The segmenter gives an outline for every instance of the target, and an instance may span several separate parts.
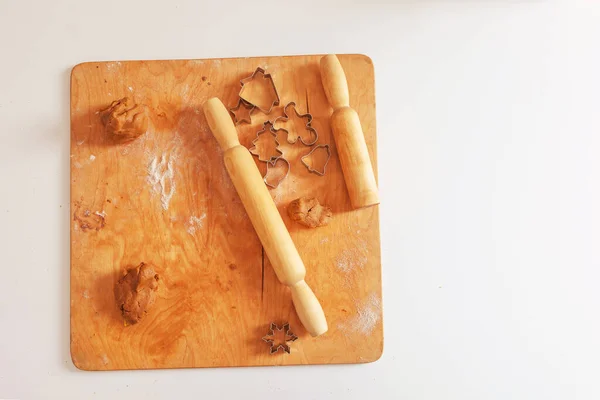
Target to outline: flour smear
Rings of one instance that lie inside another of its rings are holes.
[[[197,230],[203,228],[203,221],[206,217],[206,213],[204,213],[198,217],[192,215],[186,225],[187,227],[187,231],[190,235],[194,236]]]
[[[351,332],[357,332],[366,336],[371,335],[381,317],[381,300],[376,294],[371,293],[364,301],[357,305],[357,313],[347,321],[338,325],[339,329],[346,333]]]
[[[338,255],[336,259],[335,264],[340,271],[347,274],[358,268],[363,268],[368,261],[367,254],[368,252],[365,245],[364,241],[360,241],[355,247],[345,249]]]
[[[165,210],[169,209],[170,202],[176,190],[176,186],[174,178],[174,164],[176,156],[169,154],[162,154],[162,155],[154,157],[150,162],[147,169],[148,173],[147,180],[151,187],[154,193],[160,195],[162,208]]]

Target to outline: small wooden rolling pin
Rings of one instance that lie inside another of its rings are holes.
[[[331,125],[344,177],[352,205],[355,209],[379,204],[379,199],[376,181],[358,114],[349,105],[349,92],[346,77],[342,67],[337,57],[332,54],[323,57],[320,62],[320,68],[322,81],[328,101],[334,110],[331,119]]]
[[[254,160],[248,150],[240,145],[236,129],[226,108],[218,98],[211,98],[203,106],[208,125],[224,152],[224,162],[227,170],[237,191],[279,280],[291,289],[292,297],[295,308],[300,320],[308,332],[313,336],[318,336],[326,332],[328,328],[326,319],[322,307],[313,292],[304,280],[306,273],[305,267],[286,227],[266,187]]]

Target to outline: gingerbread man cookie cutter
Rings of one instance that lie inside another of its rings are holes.
[[[301,142],[301,143],[307,146],[311,146],[317,142],[319,136],[317,130],[310,125],[313,119],[312,114],[308,113],[303,114],[299,113],[296,107],[296,103],[292,101],[287,104],[284,108],[283,113],[284,115],[279,117],[275,119],[273,123],[273,127],[275,131],[282,130],[287,133],[287,137],[288,143],[293,144],[297,143],[298,138]],[[290,141],[290,130],[286,128],[280,127],[278,129],[278,121],[281,124],[290,121],[290,111],[287,110],[292,108],[294,113],[298,118],[302,119],[306,118],[306,122],[304,128],[306,131],[311,133],[311,137],[314,137],[314,140],[309,141],[305,141],[302,137],[302,135],[299,135],[296,131],[296,136]]]

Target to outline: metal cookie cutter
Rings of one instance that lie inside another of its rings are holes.
[[[271,74],[265,72],[264,68],[258,67],[251,76],[243,79],[239,82],[242,86],[239,93],[239,97],[249,104],[251,104],[266,114],[269,114],[272,110],[274,106],[278,106],[280,103],[280,99],[276,87],[272,78]],[[252,99],[245,97],[244,93],[247,87],[245,85],[254,80],[257,74],[262,75],[262,78],[269,81],[271,87],[272,87],[275,98],[271,103],[268,109],[265,109],[258,105],[253,103]]]
[[[257,132],[256,137],[252,142],[252,146],[249,150],[250,153],[258,157],[259,161],[268,162],[275,162],[278,158],[282,157],[283,153],[279,148],[280,144],[276,137],[275,132],[273,129],[273,124],[269,121],[263,122],[263,128]],[[268,131],[271,136],[276,146],[274,150],[280,155],[266,155],[270,158],[266,158],[261,150],[262,149],[257,148],[257,143],[262,139],[262,135],[267,133]]]
[[[262,340],[270,344],[270,354],[275,354],[280,349],[289,354],[291,353],[290,346],[286,343],[295,341],[299,338],[290,331],[290,327],[289,323],[285,323],[280,329],[275,323],[271,323],[270,328],[268,335],[264,336]],[[275,330],[280,331],[284,331],[284,341],[276,345],[275,340]]]
[[[297,143],[298,138],[305,146],[310,146],[316,143],[318,139],[318,133],[315,128],[312,127],[311,124],[313,118],[311,113],[301,114],[297,111],[295,102],[289,102],[284,108],[283,112],[284,116],[279,117],[275,119],[273,124],[275,130],[282,130],[287,133],[287,137],[288,143],[293,144]],[[289,130],[282,127],[277,127],[279,121],[281,123],[289,121],[289,117],[290,115],[288,111],[289,107],[293,108],[293,109],[297,117],[302,119],[306,118],[307,121],[304,128],[314,136],[314,140],[307,142],[304,141],[302,137],[297,132],[295,137],[290,141],[290,134]]]
[[[233,116],[234,124],[238,125],[244,122],[251,123],[251,115],[255,108],[255,106],[247,102],[241,98],[239,98],[238,103],[235,107],[228,109]],[[249,111],[247,111],[247,115],[238,116],[238,114],[242,114],[243,111],[240,111],[241,106],[242,108]]]
[[[279,185],[289,174],[291,168],[289,163],[284,157],[279,157],[274,160],[267,163],[267,169],[265,175],[263,176],[263,180],[267,186],[272,187],[270,188],[276,189]],[[269,171],[276,168],[278,163],[286,168],[285,174],[279,179],[274,182],[270,182]]]
[[[307,168],[309,172],[322,176],[326,173],[326,167],[331,157],[331,153],[329,144],[324,145],[318,145],[314,147],[309,153],[301,157],[301,161]],[[327,158],[322,168],[322,171],[313,168],[304,160],[310,158],[315,151],[320,148],[324,148],[327,153]]]

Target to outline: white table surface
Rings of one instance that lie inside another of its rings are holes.
[[[157,398],[304,399],[600,399],[600,257],[598,251],[600,233],[600,3],[593,1],[394,1],[372,6],[368,0],[308,1],[303,3],[224,1],[207,4],[201,1],[0,1],[0,248],[2,256],[0,282],[0,398],[19,399]],[[94,60],[201,58],[318,53],[366,53],[374,59],[376,71],[384,299],[385,352],[379,361],[367,365],[171,370],[93,373],[76,370],[69,356],[69,72],[76,63]]]

